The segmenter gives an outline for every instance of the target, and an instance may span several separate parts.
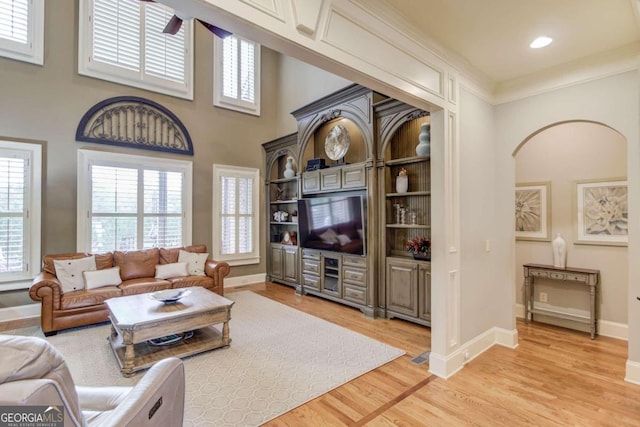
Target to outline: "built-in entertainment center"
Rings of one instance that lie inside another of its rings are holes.
[[[298,132],[263,144],[266,154],[266,206],[269,235],[267,269],[267,280],[293,286],[300,295],[310,294],[359,308],[367,316],[396,317],[430,326],[430,262],[428,253],[412,253],[407,250],[409,241],[430,241],[430,156],[422,150],[415,151],[419,140],[424,140],[429,121],[428,113],[360,86],[352,85],[292,112],[298,123]]]

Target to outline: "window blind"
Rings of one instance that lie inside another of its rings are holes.
[[[173,80],[179,82],[185,82],[185,37],[184,24],[175,35],[169,35],[162,32],[168,22],[174,15],[174,11],[160,4],[147,4],[145,8],[145,73]]]
[[[93,164],[91,168],[91,252],[104,252],[116,250],[134,250],[140,248],[165,247],[176,247],[183,244],[183,173],[150,169],[99,165]]]
[[[29,0],[0,0],[0,38],[6,39],[14,42],[26,44],[28,41],[29,6]]]
[[[140,71],[140,41],[141,33],[140,6],[138,2],[127,0],[94,0],[93,5],[93,60],[136,71]]]
[[[254,219],[253,208],[253,180],[247,178],[228,176],[221,177],[221,197],[220,201],[222,218],[220,231],[222,236],[221,243],[222,247],[221,252],[226,255],[251,253],[253,250],[253,223]]]
[[[234,36],[230,36],[224,39],[223,44],[222,63],[223,61],[223,95],[233,99],[245,101],[252,103],[255,101],[255,43]]]
[[[26,229],[28,214],[28,204],[27,185],[29,173],[28,167],[29,163],[27,157],[19,154],[9,156],[0,154],[0,272],[17,272],[26,271],[26,261],[29,255],[25,252],[27,233]]]

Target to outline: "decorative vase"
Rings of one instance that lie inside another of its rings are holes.
[[[424,122],[421,126],[421,130],[419,136],[419,142],[416,148],[416,154],[419,156],[426,156],[430,155],[430,125]]]
[[[408,176],[406,175],[399,175],[396,180],[396,192],[399,193],[406,193],[408,189]]]
[[[558,232],[556,238],[552,241],[553,257],[553,266],[557,268],[566,268],[566,243],[565,241]]]
[[[286,178],[293,178],[295,175],[295,171],[293,168],[293,159],[292,157],[288,157],[286,162],[285,169],[282,175]]]

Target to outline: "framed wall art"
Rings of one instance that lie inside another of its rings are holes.
[[[545,241],[551,241],[551,182],[538,182],[534,183],[517,183],[515,191],[515,230],[516,240]]]
[[[628,242],[628,186],[626,178],[614,178],[610,179],[588,180],[576,181],[574,185],[575,194],[576,244],[612,245],[617,246],[626,246]]]

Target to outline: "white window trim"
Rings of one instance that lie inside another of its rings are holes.
[[[21,280],[32,279],[40,272],[41,248],[41,215],[42,193],[42,146],[38,144],[0,140],[0,149],[13,150],[28,154],[30,165],[30,184],[28,188],[29,194],[29,210],[26,241],[29,248],[26,271],[6,274],[0,280],[3,283]],[[11,284],[3,284],[0,289],[4,290],[26,288],[21,284],[17,287],[12,287]]]
[[[237,265],[260,264],[259,226],[260,220],[260,192],[260,176],[259,169],[224,165],[218,164],[213,164],[213,192],[212,221],[213,225],[212,242],[213,247],[211,248],[212,258],[221,261],[227,262],[233,266]],[[221,197],[221,176],[233,176],[253,179],[252,194],[253,194],[252,207],[254,214],[254,220],[252,224],[252,229],[253,243],[252,241],[253,252],[245,254],[222,255],[221,250],[222,245],[220,229],[221,225],[221,215],[220,204],[218,201]]]
[[[253,115],[260,116],[261,101],[260,100],[261,88],[260,84],[261,80],[261,45],[250,40],[234,34],[236,38],[250,42],[255,44],[254,61],[254,75],[255,79],[254,84],[255,93],[254,96],[255,102],[251,103],[223,96],[223,90],[224,84],[223,79],[224,75],[223,70],[223,39],[215,36],[213,60],[214,77],[213,92],[214,106],[220,107]]]
[[[102,152],[93,150],[79,149],[78,154],[77,189],[78,193],[77,200],[77,236],[76,251],[81,252],[91,252],[91,223],[88,210],[91,200],[89,165],[94,163],[102,165],[142,167],[147,168],[162,168],[168,170],[184,172],[183,190],[184,194],[183,215],[183,246],[191,245],[192,239],[192,219],[193,215],[192,192],[192,171],[193,165],[191,161],[157,158],[127,154]]]
[[[185,57],[185,80],[184,84],[148,75],[143,75],[143,71],[132,73],[119,67],[108,64],[92,61],[93,31],[91,12],[93,8],[93,0],[79,0],[79,9],[78,52],[78,73],[82,75],[112,82],[190,100],[194,100],[194,73],[193,69],[194,59],[194,48],[193,21],[185,20],[182,25],[184,31],[187,50]],[[144,63],[140,69],[144,71]],[[142,47],[141,56],[144,56]]]
[[[26,45],[21,43],[10,41],[11,40],[0,39],[0,56],[39,65],[44,65],[44,17],[45,9],[44,0],[30,0],[31,7],[28,19],[28,41]]]

